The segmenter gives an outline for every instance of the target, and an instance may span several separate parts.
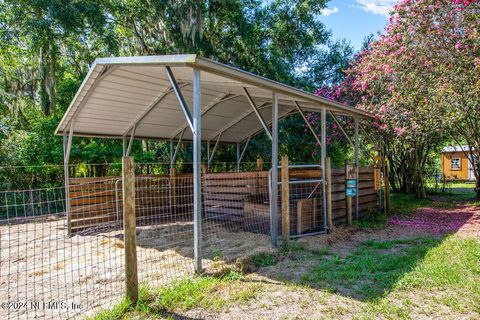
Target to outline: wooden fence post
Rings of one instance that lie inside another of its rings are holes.
[[[384,158],[385,167],[384,171],[384,175],[385,197],[385,213],[387,216],[390,212],[390,192],[389,173],[389,161]]]
[[[256,161],[256,170],[258,171],[262,171],[263,169],[263,160],[260,158],[259,157]]]
[[[289,163],[288,156],[284,155],[281,159],[281,187],[282,221],[282,236],[284,241],[289,241],[290,237],[290,210],[289,203],[289,167],[288,169]]]
[[[345,194],[346,202],[347,223],[348,225],[352,225],[352,197]],[[346,164],[345,167],[345,183],[347,183],[347,180],[351,178],[352,167],[350,165]],[[347,188],[347,185],[345,185],[345,188]]]
[[[347,218],[347,223],[348,225],[352,225],[352,197],[348,196],[347,198],[346,196],[346,200]]]
[[[334,225],[333,227],[332,206],[332,198],[331,193],[332,189],[331,166],[331,161],[329,157],[326,157],[325,162],[325,168],[326,190],[326,199],[327,211],[326,209],[327,217],[327,224],[328,230],[329,232],[333,231]]]
[[[123,197],[124,239],[125,261],[125,269],[126,291],[127,296],[132,303],[136,303],[138,299],[138,282],[137,263],[136,240],[136,226],[135,203],[135,185],[134,162],[132,157],[122,157],[122,177]]]

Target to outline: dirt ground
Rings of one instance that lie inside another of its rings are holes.
[[[316,263],[309,259],[297,261],[287,259],[272,266],[262,268],[253,273],[246,275],[241,290],[246,290],[245,287],[255,289],[254,297],[243,303],[235,303],[219,312],[202,309],[195,309],[179,315],[168,315],[180,319],[369,319],[374,318],[385,319],[383,308],[392,308],[389,318],[396,319],[410,319],[413,313],[413,319],[478,319],[478,313],[470,313],[448,307],[448,301],[452,299],[448,291],[415,290],[399,294],[395,290],[386,296],[385,301],[371,306],[361,299],[357,299],[348,294],[340,292],[331,292],[294,284],[300,282],[300,278]],[[328,235],[298,239],[298,243],[310,250],[317,250],[328,247],[333,254],[344,257],[350,254],[366,240],[382,241],[404,239],[426,236],[441,236],[447,234],[454,234],[460,236],[480,238],[480,207],[459,205],[452,208],[421,208],[411,215],[391,218],[385,229],[377,230],[340,226],[333,233]],[[413,311],[408,315],[402,313],[402,308],[409,308]]]
[[[385,240],[402,239],[430,235],[441,235],[447,233],[476,237],[480,239],[480,207],[464,205],[458,205],[454,207],[444,208],[429,207],[417,209],[413,214],[402,216],[394,216],[389,219],[387,227],[379,230],[350,227],[348,228],[344,226],[338,227],[334,233],[321,237],[304,238],[299,240],[300,243],[304,243],[307,247],[313,248],[328,245],[342,256],[362,242],[369,239],[381,241]]]
[[[124,256],[123,232],[117,231],[77,235],[70,238],[66,237],[65,219],[52,218],[6,226],[0,226],[0,302],[15,302],[15,304],[0,308],[0,319],[33,319],[74,317],[79,314],[90,314],[100,308],[107,308],[117,302],[124,291]],[[154,286],[168,283],[176,279],[193,273],[193,224],[188,222],[179,222],[150,227],[137,227],[137,248],[139,281]],[[204,226],[203,265],[208,273],[220,270],[225,261],[231,262],[256,252],[270,250],[270,238],[265,235],[231,230],[216,224],[210,223]],[[49,303],[38,307],[34,302]]]
[[[69,238],[65,237],[65,220],[52,218],[45,220],[0,227],[0,302],[63,302],[60,306],[51,303],[37,311],[33,306],[21,306],[19,311],[0,309],[0,318],[24,319],[63,318],[89,314],[102,308],[107,308],[117,302],[124,291],[124,262],[122,232],[115,231],[86,235],[79,235]],[[261,284],[255,299],[233,305],[218,312],[203,310],[192,310],[172,317],[188,318],[251,319],[316,318],[352,318],[352,312],[366,307],[361,302],[346,295],[333,295],[324,291],[288,284],[279,280],[282,276],[290,280],[300,277],[310,266],[308,261],[300,261],[294,266],[288,263],[280,263],[246,275],[244,280],[252,284]],[[480,208],[462,205],[451,208],[421,208],[411,215],[391,218],[387,227],[380,230],[339,227],[330,235],[299,239],[298,243],[308,249],[317,250],[328,246],[332,252],[341,257],[345,257],[363,241],[368,239],[381,240],[398,239],[435,234],[453,233],[480,238]],[[137,233],[140,282],[155,286],[168,283],[178,278],[192,274],[193,238],[192,223],[183,222],[151,227],[139,227]],[[206,225],[203,248],[204,258],[203,263],[209,273],[221,269],[225,261],[231,262],[259,252],[271,252],[269,236],[245,232],[240,232],[214,224]],[[438,319],[447,314],[441,308],[433,313]],[[424,291],[417,295],[427,295]]]

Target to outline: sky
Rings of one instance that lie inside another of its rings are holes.
[[[360,49],[364,38],[371,33],[375,34],[379,31],[383,31],[387,23],[389,11],[397,1],[395,0],[331,0],[328,4],[327,9],[323,10],[320,20],[332,31],[333,39],[337,39],[344,38],[351,42],[354,48],[358,50]]]

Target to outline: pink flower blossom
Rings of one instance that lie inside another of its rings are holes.
[[[397,128],[394,128],[394,133],[399,136],[403,136],[401,135],[405,134],[406,130],[407,129],[402,127],[402,128],[395,127]]]

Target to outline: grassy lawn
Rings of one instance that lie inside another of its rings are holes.
[[[326,237],[313,237],[284,245],[275,253],[257,254],[222,276],[215,277],[206,275],[182,279],[168,286],[159,288],[142,287],[139,303],[134,307],[124,300],[114,308],[97,314],[94,319],[220,318],[275,319],[320,318],[373,319],[415,319],[419,318],[480,319],[480,241],[477,237],[454,234],[425,235],[421,234],[404,236],[401,230],[385,227],[386,219],[375,217],[352,228],[344,228],[345,238],[323,242]],[[415,209],[430,206],[443,208],[468,196],[450,193],[443,194],[440,200],[417,200],[404,195],[392,195],[392,209],[397,214],[409,214]]]
[[[437,196],[444,197],[445,200],[457,202],[465,202],[476,203],[475,197],[475,193],[474,189],[476,184],[469,182],[447,182],[444,191],[441,185],[436,191],[434,187],[427,187],[428,194],[431,196]]]

